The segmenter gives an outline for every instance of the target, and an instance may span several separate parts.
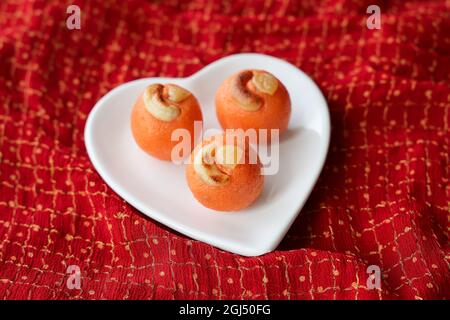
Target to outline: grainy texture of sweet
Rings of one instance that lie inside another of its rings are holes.
[[[0,10],[0,298],[64,299],[95,298],[133,299],[330,299],[450,298],[449,247],[450,188],[449,183],[450,38],[450,1],[445,1],[367,1],[363,0],[255,1],[166,0],[162,1],[73,1],[1,0]],[[285,59],[303,69],[318,83],[328,101],[333,128],[329,155],[320,179],[302,212],[277,250],[261,257],[244,258],[187,238],[145,217],[127,204],[108,188],[92,167],[84,149],[83,130],[87,115],[97,100],[109,90],[126,81],[149,76],[188,76],[214,60],[233,53],[250,51],[265,53]],[[366,7],[379,2],[382,10],[382,30],[366,29]],[[374,264],[380,266],[383,277],[380,290],[370,290],[366,285],[366,267]],[[66,7],[75,3],[81,7],[81,30],[66,29]],[[68,290],[66,269],[70,264],[81,267],[81,289]]]

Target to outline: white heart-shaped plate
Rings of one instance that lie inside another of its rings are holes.
[[[258,54],[236,54],[213,62],[192,76],[185,78],[146,78],[125,83],[112,90],[99,100],[90,113],[85,128],[85,142],[88,154],[95,168],[108,185],[125,200],[144,214],[190,237],[210,244],[219,248],[246,256],[256,256],[274,250],[280,242],[297,216],[308,197],[322,169],[328,149],[330,134],[330,120],[327,104],[319,88],[307,75],[291,64],[274,57]],[[235,213],[223,213],[205,208],[193,198],[185,179],[184,166],[158,160],[149,156],[139,149],[132,136],[130,126],[131,111],[137,97],[150,83],[174,83],[186,88],[196,96],[201,106],[205,129],[221,129],[216,117],[214,99],[216,91],[225,78],[242,69],[263,69],[273,73],[286,87],[292,100],[292,113],[288,130],[280,139],[279,150],[279,169],[277,174],[266,176],[263,193],[253,205],[246,209]]]

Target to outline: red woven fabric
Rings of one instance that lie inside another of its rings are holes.
[[[1,0],[0,9],[0,298],[75,299],[79,298],[148,299],[427,299],[450,298],[449,245],[450,190],[449,183],[450,32],[450,1],[381,1],[382,30],[366,29],[366,7],[376,1],[355,0],[289,1],[278,0],[258,1],[138,1],[37,1]],[[304,70],[318,83],[329,103],[333,128],[329,155],[320,179],[302,212],[277,250],[260,257],[246,258],[222,251],[174,232],[137,212],[108,188],[92,167],[84,148],[83,131],[87,115],[97,100],[109,90],[126,81],[149,76],[187,76],[220,57],[239,52],[260,52],[283,58]],[[81,30],[67,30],[65,9],[74,2],[81,8]],[[367,288],[366,268],[370,265],[379,265],[382,275],[381,290]],[[81,289],[67,289],[68,265],[78,265],[81,270]]]

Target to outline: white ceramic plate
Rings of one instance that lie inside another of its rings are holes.
[[[99,100],[88,117],[85,129],[85,142],[88,154],[95,168],[108,185],[125,200],[146,215],[188,236],[225,250],[247,256],[256,256],[274,250],[280,242],[297,216],[308,197],[322,169],[329,145],[330,123],[326,101],[315,83],[304,73],[291,64],[274,57],[258,54],[237,54],[215,61],[188,78],[149,78],[132,81],[116,87]],[[205,208],[194,199],[185,180],[184,167],[152,158],[139,149],[132,136],[130,126],[130,114],[137,96],[151,83],[175,83],[188,89],[196,96],[202,108],[205,128],[221,129],[215,115],[214,95],[224,78],[242,69],[264,69],[272,73],[284,83],[292,99],[292,114],[288,130],[281,138],[279,147],[280,153],[279,171],[276,175],[265,176],[264,192],[250,208],[234,213],[223,213]]]

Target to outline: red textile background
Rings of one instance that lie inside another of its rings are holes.
[[[0,6],[0,296],[6,299],[30,298],[51,299],[105,298],[124,299],[373,299],[446,299],[450,298],[449,245],[450,189],[449,182],[450,35],[450,1],[444,1],[287,0],[247,1],[170,0],[152,1],[74,1],[81,8],[81,31],[66,29],[66,9],[73,1],[2,0]],[[148,76],[187,76],[220,57],[238,52],[260,52],[283,58],[304,70],[318,83],[328,101],[332,119],[332,135],[329,155],[321,177],[305,207],[278,249],[261,257],[247,258],[228,253],[176,233],[137,212],[107,187],[90,164],[84,147],[83,130],[87,115],[97,100],[109,90],[125,81]],[[370,30],[365,27],[367,6],[377,1],[382,11],[382,30]],[[367,266],[374,264],[382,268],[381,290],[366,288]],[[68,265],[78,265],[81,269],[81,289],[67,289]]]

